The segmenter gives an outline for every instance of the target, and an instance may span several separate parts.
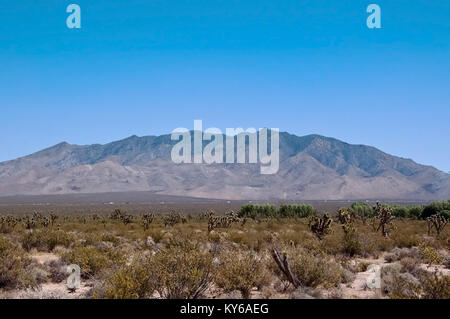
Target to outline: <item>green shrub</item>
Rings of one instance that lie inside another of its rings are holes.
[[[400,218],[408,218],[409,216],[409,211],[407,207],[403,206],[393,205],[388,205],[392,208],[392,212],[393,216]]]
[[[386,205],[393,209],[392,213],[395,217],[402,218],[419,218],[422,213],[424,207],[420,206],[403,206],[391,204],[392,205]]]
[[[291,217],[300,218],[305,218],[315,214],[315,210],[314,209],[311,205],[307,204],[281,204],[278,213],[280,217],[288,217],[293,218]]]
[[[409,218],[413,218],[416,219],[420,218],[421,215],[423,210],[423,206],[412,206],[410,207],[409,208]]]
[[[275,206],[270,204],[246,204],[241,207],[241,208],[238,214],[238,217],[252,218],[254,219],[259,217],[262,218],[276,217],[277,215],[277,210]]]
[[[350,208],[357,216],[365,218],[370,218],[375,216],[375,213],[372,207],[366,203],[362,202],[356,202],[351,205]]]

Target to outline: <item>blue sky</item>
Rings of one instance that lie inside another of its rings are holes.
[[[337,0],[286,1],[282,0],[235,1],[231,0],[131,0],[127,1],[63,0],[22,1],[2,0],[0,7],[0,161],[22,156],[63,141],[78,144],[104,143],[134,135],[149,135],[167,133],[178,127],[193,128],[193,119],[202,119],[205,127],[274,127],[299,135],[315,133],[333,137],[352,143],[372,145],[386,152],[450,171],[450,1],[404,0],[379,1]],[[66,28],[66,9],[71,2],[80,5],[82,12],[82,28],[78,30]],[[366,8],[371,2],[381,6],[382,29],[368,29]]]

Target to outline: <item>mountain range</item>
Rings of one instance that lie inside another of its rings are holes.
[[[0,196],[87,193],[149,191],[158,194],[220,199],[291,200],[384,199],[403,200],[434,200],[450,198],[450,175],[430,166],[421,165],[411,160],[390,155],[370,146],[349,144],[333,138],[317,135],[297,136],[282,131],[279,136],[280,152],[279,172],[272,175],[261,175],[259,164],[174,164],[170,156],[174,143],[168,135],[139,137],[135,136],[106,144],[75,145],[64,142],[24,157],[0,163]]]

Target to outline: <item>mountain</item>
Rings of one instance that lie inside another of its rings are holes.
[[[412,160],[392,156],[370,146],[349,144],[336,139],[318,135],[296,136],[282,131],[280,135],[280,160],[279,171],[272,175],[260,175],[260,164],[176,164],[171,161],[170,154],[175,141],[171,141],[170,135],[139,137],[135,136],[103,145],[74,145],[64,142],[25,157],[0,163],[0,196],[23,195],[150,191],[156,194],[228,199],[285,199],[290,200],[376,199],[433,200],[450,198],[450,175],[432,167],[418,164]]]

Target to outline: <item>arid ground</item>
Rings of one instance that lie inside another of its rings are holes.
[[[437,228],[423,216],[427,203],[391,203],[374,207],[375,203],[357,203],[343,201],[321,202],[317,201],[302,205],[274,203],[274,206],[243,202],[190,199],[186,201],[176,198],[167,197],[147,202],[114,200],[108,198],[75,200],[36,197],[23,199],[3,198],[0,202],[0,298],[446,298],[450,298],[450,228],[441,225]],[[75,289],[67,289],[67,265],[78,264],[81,270],[81,286]],[[438,214],[445,224],[445,210]],[[389,218],[383,225],[382,218]]]

